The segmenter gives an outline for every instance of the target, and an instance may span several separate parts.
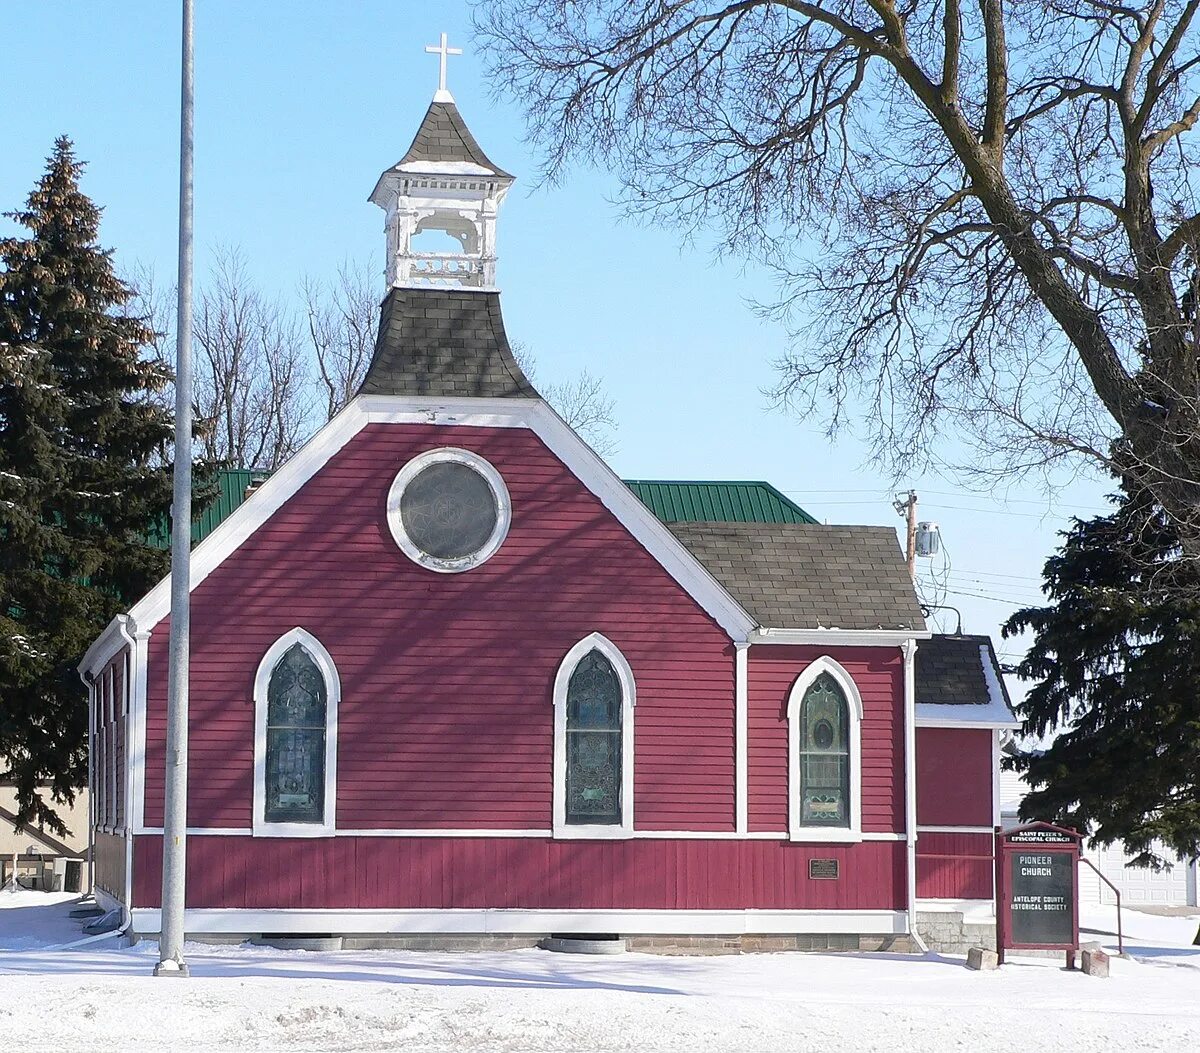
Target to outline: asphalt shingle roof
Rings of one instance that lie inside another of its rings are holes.
[[[845,629],[924,629],[923,618],[893,529],[887,527],[814,525],[797,523],[677,522],[667,526],[763,628],[792,629],[838,628]]]
[[[991,664],[1005,702],[1011,710],[1011,702],[996,659],[991,639],[985,635],[936,635],[919,643],[915,659],[915,699],[918,704],[951,705],[987,705],[991,700],[981,647],[986,647],[987,659]]]
[[[513,357],[503,326],[498,292],[444,288],[392,288],[382,305],[379,332],[373,357],[359,394],[495,397],[537,397],[537,393]]]
[[[506,177],[510,175],[497,167],[485,154],[467,127],[454,103],[434,101],[430,106],[409,149],[398,165],[410,163],[469,162],[487,169],[497,176]]]

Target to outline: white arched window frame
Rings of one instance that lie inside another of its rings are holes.
[[[337,739],[337,717],[340,700],[340,681],[335,664],[330,654],[317,638],[303,628],[297,627],[284,634],[267,650],[257,669],[254,686],[255,724],[254,757],[254,790],[252,832],[255,836],[300,837],[332,836],[335,829]],[[294,644],[300,644],[311,656],[325,681],[326,689],[326,706],[323,815],[321,822],[267,822],[266,817],[266,799],[268,696],[271,675],[279,661]]]
[[[636,698],[636,688],[632,670],[621,651],[601,633],[594,632],[577,643],[567,652],[559,666],[554,683],[553,835],[557,838],[597,839],[604,838],[627,838],[633,836],[634,804],[634,713]],[[600,653],[610,662],[619,680],[622,694],[621,749],[622,762],[621,805],[621,824],[567,824],[566,812],[568,691],[572,674],[580,661],[593,651]]]
[[[791,688],[787,706],[789,757],[788,796],[789,839],[800,841],[850,842],[861,841],[861,726],[863,711],[861,695],[852,677],[842,665],[829,656],[821,656],[804,669]],[[847,706],[849,779],[848,825],[839,827],[827,827],[801,824],[801,795],[800,746],[802,706],[807,691],[822,674],[829,674],[845,695]]]

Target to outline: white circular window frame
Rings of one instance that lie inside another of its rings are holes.
[[[511,524],[511,500],[502,476],[487,460],[466,449],[445,447],[423,453],[412,459],[399,471],[390,487],[387,498],[387,522],[394,540],[407,557],[422,567],[441,573],[460,573],[475,568],[490,559],[503,544]],[[484,545],[472,554],[456,559],[442,559],[426,553],[414,542],[405,529],[401,514],[401,498],[409,482],[428,466],[445,462],[462,464],[476,471],[487,483],[495,501],[497,512],[496,524]]]

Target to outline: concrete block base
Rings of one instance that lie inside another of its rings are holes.
[[[1109,977],[1110,959],[1109,954],[1098,948],[1087,948],[1082,950],[1081,955],[1082,970],[1086,975],[1098,977]]]
[[[941,954],[966,955],[972,947],[994,951],[996,947],[995,923],[966,922],[962,913],[955,911],[920,911],[917,916],[918,931],[931,950]]]
[[[968,969],[979,971],[993,971],[999,967],[998,956],[997,952],[977,947],[973,947],[968,950],[966,965]]]
[[[343,938],[338,936],[272,935],[263,935],[250,939],[251,944],[283,950],[328,951],[339,951],[343,949]]]
[[[549,937],[540,941],[538,946],[542,949],[558,953],[565,953],[595,955],[608,955],[621,954],[626,951],[626,941],[622,939],[600,939]]]

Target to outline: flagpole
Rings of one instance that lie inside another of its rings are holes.
[[[189,667],[192,452],[192,374],[191,351],[192,315],[194,85],[193,0],[183,0],[182,48],[177,343],[175,383],[175,428],[171,546],[171,612],[168,681],[164,829],[159,961],[154,970],[156,976],[188,976],[188,969],[183,957],[186,855],[187,764]]]

